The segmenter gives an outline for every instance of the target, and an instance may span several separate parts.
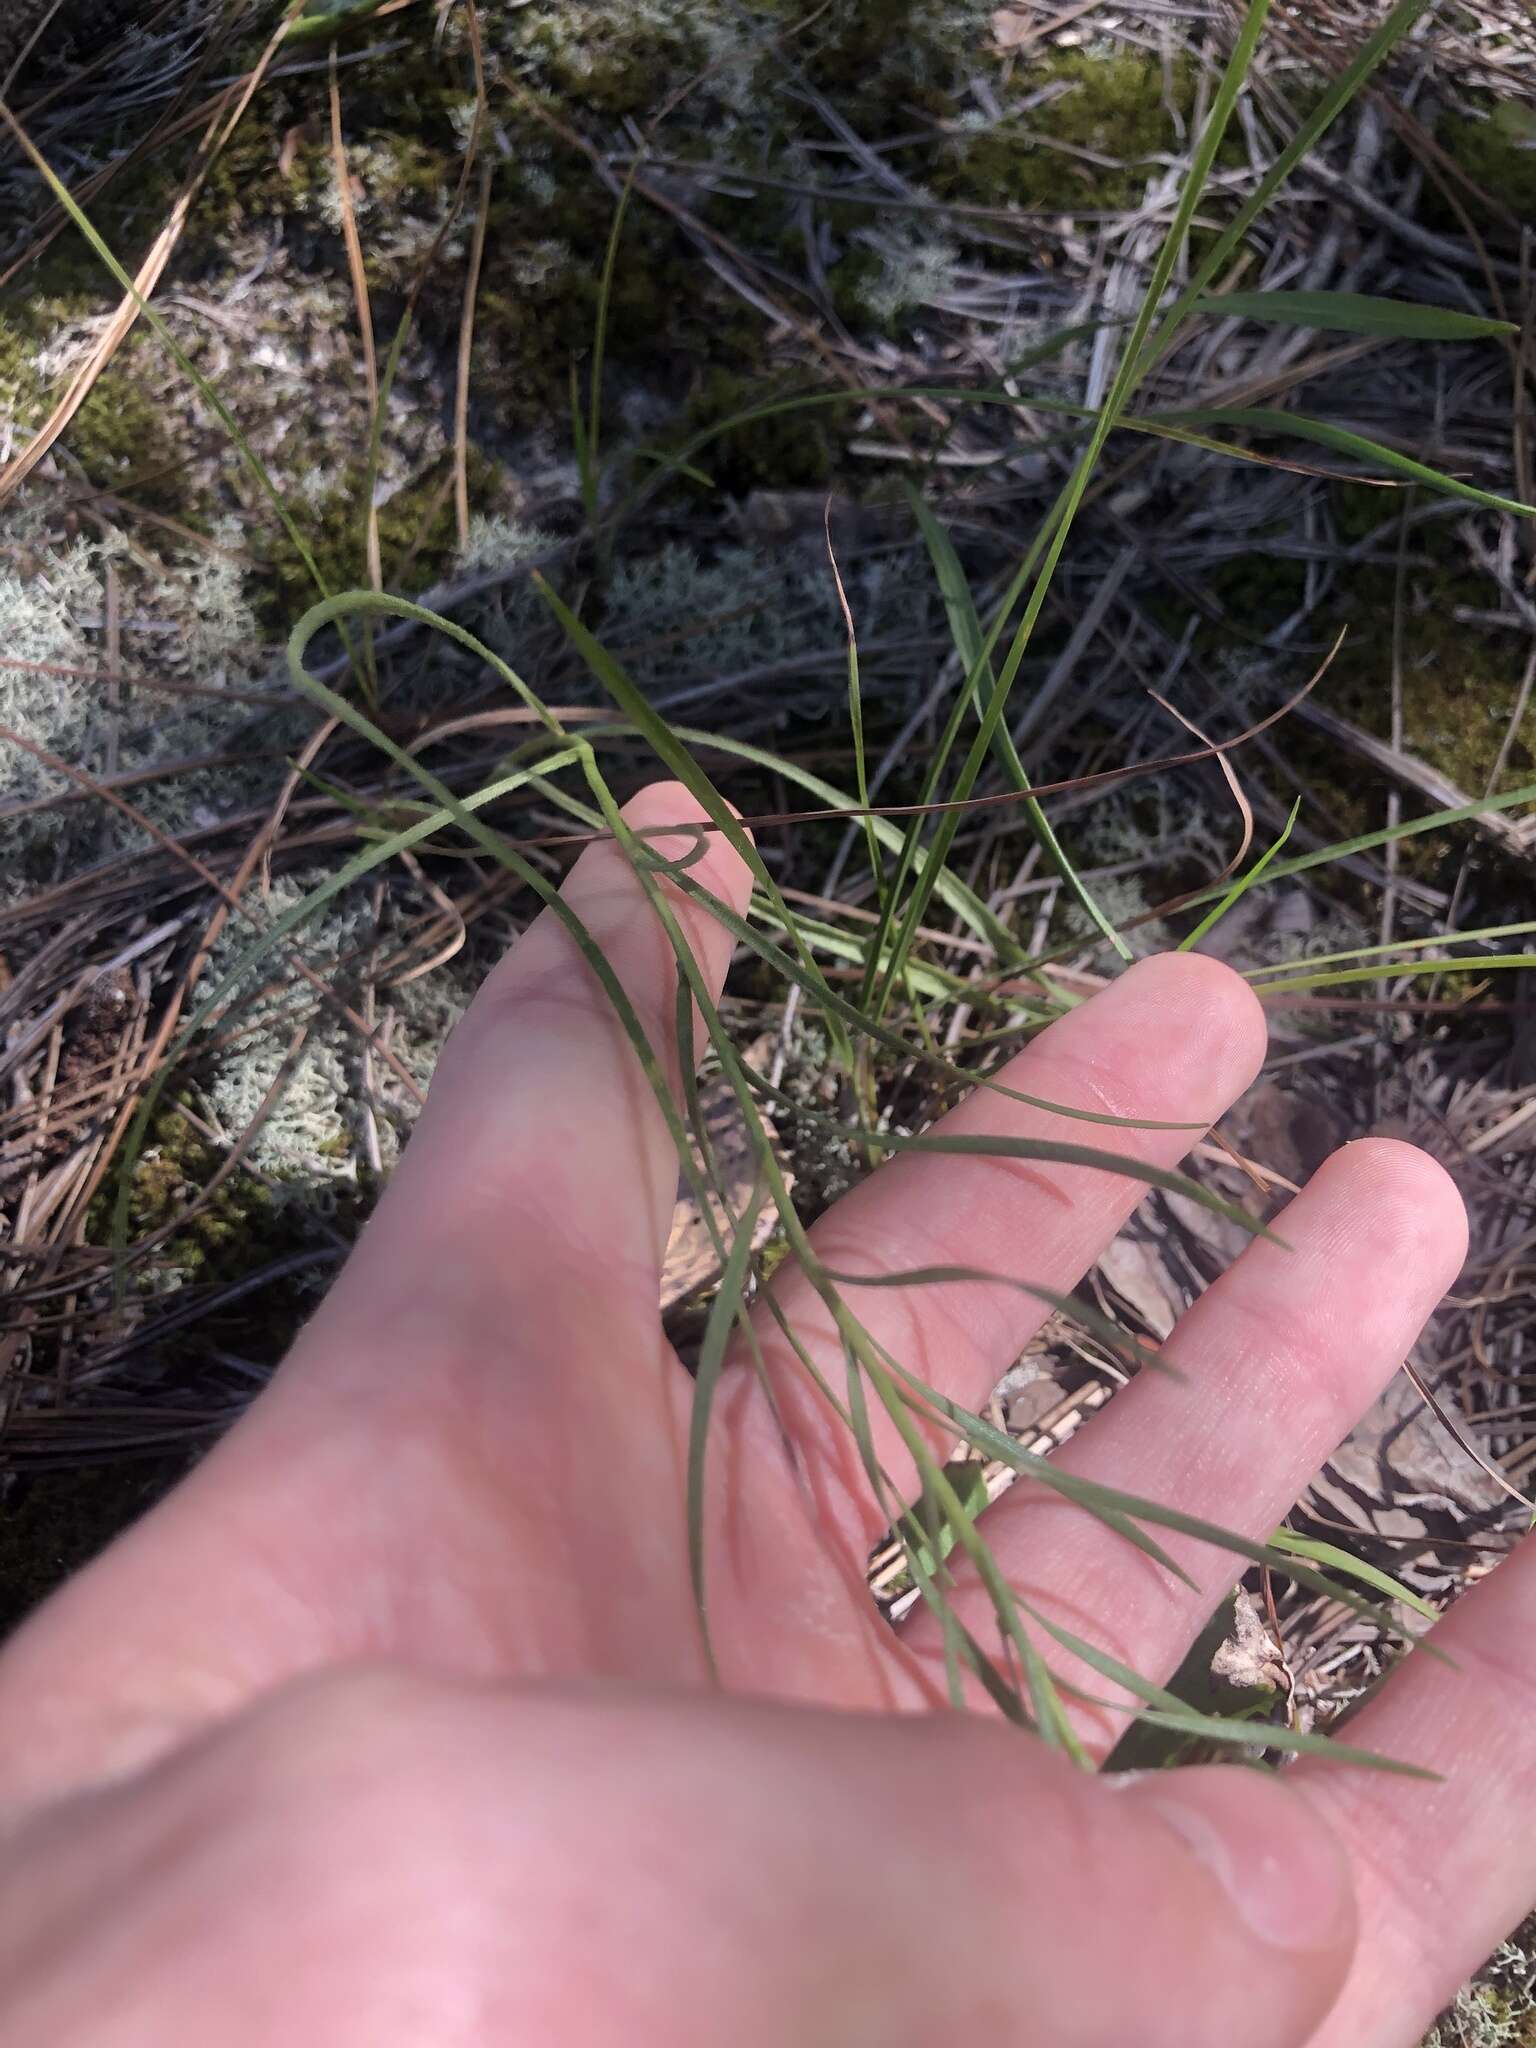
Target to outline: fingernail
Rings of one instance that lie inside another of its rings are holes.
[[[1323,1822],[1298,1794],[1254,1771],[1220,1766],[1205,1770],[1162,1774],[1165,1784],[1140,1795],[1178,1835],[1224,1891],[1244,1924],[1262,1942],[1289,1951],[1313,1951],[1334,1947],[1350,1936],[1354,1917],[1353,1891],[1343,1853]],[[1175,1789],[1169,1778],[1188,1778],[1188,1783]]]

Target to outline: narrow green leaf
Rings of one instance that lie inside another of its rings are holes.
[[[1347,292],[1275,290],[1225,293],[1204,297],[1197,302],[1195,311],[1218,317],[1237,316],[1290,327],[1425,340],[1461,341],[1517,333],[1515,324],[1433,305]]]
[[[990,693],[994,680],[984,649],[984,636],[965,573],[949,537],[920,494],[908,484],[906,493],[936,572],[952,637],[968,680],[976,677],[974,701],[978,717],[983,713],[982,683]],[[994,745],[1002,770],[1027,798],[1025,810],[1042,848],[1079,906],[1124,960],[1134,957],[1073,865],[1039,801],[1032,795],[1030,781],[1006,722],[998,724]]]
[[[686,1491],[686,1506],[690,1571],[694,1599],[707,1656],[713,1672],[714,1662],[707,1612],[705,1578],[704,1478],[710,1416],[733,1325],[742,1311],[743,1294],[750,1266],[754,1228],[766,1192],[761,1182],[757,1182],[736,1227],[726,1264],[709,1312],[697,1364],[690,1418]]]
[[[1332,1543],[1303,1535],[1283,1525],[1269,1536],[1270,1546],[1288,1555],[1301,1557],[1356,1579],[1389,1598],[1401,1602],[1427,1620],[1437,1620],[1436,1610],[1425,1600],[1387,1572]]]
[[[1407,937],[1326,954],[1308,956],[1304,962],[1291,961],[1275,963],[1245,970],[1245,976],[1253,981],[1261,994],[1265,983],[1257,978],[1287,973],[1302,965],[1310,972],[1345,961],[1394,954],[1410,950],[1422,950],[1441,944],[1473,944],[1498,939],[1536,934],[1536,919],[1504,925],[1436,932],[1427,936]]]
[[[1142,1710],[1137,1719],[1150,1725],[1186,1735],[1236,1745],[1314,1756],[1342,1765],[1358,1766],[1437,1783],[1440,1775],[1430,1770],[1343,1742],[1325,1733],[1310,1733],[1261,1722],[1252,1722],[1203,1714],[1187,1709],[1172,1713],[1149,1707]]]
[[[1165,413],[1155,417],[1175,425],[1228,426],[1303,439],[1329,448],[1368,465],[1381,467],[1447,495],[1522,518],[1536,517],[1536,508],[1479,488],[1421,462],[1399,450],[1331,422],[1272,408],[1258,407],[1217,407]]]
[[[1113,1350],[1140,1366],[1181,1380],[1185,1377],[1156,1350],[1142,1343],[1107,1316],[1068,1293],[991,1269],[945,1264],[865,1275],[822,1267],[827,1278],[841,1286],[882,1289],[961,1284],[995,1285],[1021,1292],[1083,1326]]]
[[[1188,951],[1198,943],[1262,877],[1290,837],[1299,812],[1301,800],[1298,796],[1279,836],[1246,873],[1235,882],[1221,899],[1181,942],[1177,950]]]
[[[1265,994],[1287,991],[1300,991],[1388,979],[1529,969],[1536,964],[1536,954],[1527,952],[1489,955],[1449,956],[1411,961],[1388,962],[1367,967],[1295,974],[1257,984],[1258,992]]]
[[[748,834],[688,750],[608,650],[573,613],[543,576],[535,572],[531,579],[595,677],[625,716],[631,720],[670,772],[683,783],[722,832],[783,919],[794,941],[801,966],[810,978],[812,999],[821,1007],[838,1052],[846,1064],[851,1064],[851,1044],[834,1009],[827,1003],[830,991],[818,962],[802,941],[774,880]]]
[[[1192,1130],[1204,1127],[1184,1122],[1164,1124],[1092,1112],[1038,1098],[1012,1088],[988,1075],[978,1075],[941,1059],[866,1015],[829,985],[815,997],[855,1034],[862,1034],[907,1059],[917,1060],[967,1088],[978,1087],[1073,1120],[1120,1128]],[[802,980],[796,963],[725,903],[689,876],[679,876],[679,886],[703,902],[732,935],[789,980]],[[867,1133],[862,1135],[884,1146],[887,1141],[883,1134]],[[838,1126],[848,1136],[858,1135],[845,1126]]]
[[[1121,1174],[1181,1195],[1239,1225],[1250,1234],[1284,1246],[1285,1241],[1237,1204],[1223,1200],[1189,1177],[1136,1158],[1060,1141],[989,1134],[945,1134],[939,1131],[915,1135],[838,1126],[849,1136],[882,1149],[963,1156],[1015,1158],[1083,1166]]]

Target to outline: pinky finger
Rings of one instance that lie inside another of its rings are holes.
[[[1401,2048],[1418,2041],[1462,1983],[1536,1902],[1536,1553],[1526,1546],[1463,1599],[1434,1632],[1434,1643],[1452,1663],[1416,1653],[1348,1727],[1348,1740],[1440,1773],[1441,1783],[1428,1783],[1308,1761],[1287,1776],[1337,1828],[1353,1859],[1361,1928],[1356,1962],[1337,2004],[1308,2048]]]

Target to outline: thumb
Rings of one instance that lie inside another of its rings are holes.
[[[1134,2038],[1187,2044],[1241,2041],[1248,2048],[1300,2048],[1334,2004],[1354,1956],[1357,1922],[1351,1874],[1342,1846],[1310,1801],[1269,1772],[1227,1765],[1129,1774],[1090,1782],[1123,1824],[1108,1844],[1113,1863],[1099,1888],[1104,1921],[1117,1928],[1112,1949],[1124,1959],[1117,1989],[1127,2002],[1112,2023],[1130,2026],[1139,2008],[1157,2015]]]

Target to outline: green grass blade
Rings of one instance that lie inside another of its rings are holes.
[[[1506,925],[1437,933],[1420,937],[1407,937],[1322,955],[1310,956],[1302,963],[1293,960],[1245,970],[1248,979],[1293,971],[1301,963],[1310,971],[1340,962],[1427,948],[1439,944],[1484,942],[1502,938],[1536,934],[1536,921],[1529,920]],[[1261,993],[1263,984],[1255,981]]]
[[[822,1008],[829,1032],[844,1061],[851,1062],[851,1042],[827,999],[831,993],[821,969],[810,950],[799,940],[797,927],[753,841],[681,741],[602,643],[580,622],[543,577],[535,573],[532,580],[595,677],[624,715],[632,721],[662,762],[691,793],[741,857],[794,938],[801,967],[810,978],[812,999]]]
[[[1048,520],[1050,536],[1012,642],[989,695],[982,723],[960,772],[954,795],[968,797],[1004,716],[1009,694],[1028,648],[1075,517],[1100,454],[1149,363],[1148,340],[1158,308],[1188,234],[1267,17],[1271,0],[1250,0],[1182,182],[1172,220],[1162,242],[1107,397],[1094,422],[1087,443]],[[883,1004],[896,984],[932,889],[920,878],[913,895],[879,999]],[[935,858],[945,860],[958,828],[959,812],[941,817],[934,841]],[[967,686],[981,688],[979,673]]]
[[[1440,1782],[1437,1772],[1339,1741],[1329,1734],[1306,1732],[1263,1722],[1253,1722],[1204,1714],[1185,1708],[1172,1713],[1148,1707],[1136,1717],[1141,1722],[1176,1733],[1232,1745],[1319,1757],[1337,1764],[1362,1767],[1432,1782]]]
[[[991,1269],[944,1264],[866,1275],[822,1267],[827,1278],[841,1286],[881,1289],[961,1284],[997,1285],[1020,1292],[1079,1323],[1112,1349],[1137,1365],[1181,1380],[1184,1376],[1157,1351],[1144,1344],[1093,1307],[1070,1294]]]
[[[1326,421],[1267,407],[1214,407],[1162,414],[1158,417],[1173,424],[1229,426],[1303,439],[1380,467],[1446,495],[1521,518],[1536,516],[1536,509],[1517,501],[1479,488],[1421,462],[1397,449]]]
[[[1183,1174],[1123,1155],[1059,1141],[986,1134],[910,1134],[862,1129],[837,1124],[847,1137],[880,1149],[947,1155],[1025,1159],[1080,1166],[1121,1174],[1157,1188],[1175,1192],[1244,1229],[1249,1234],[1284,1246],[1286,1241],[1239,1206],[1223,1199]],[[815,1121],[824,1121],[820,1112],[810,1112]]]
[[[1102,1520],[1106,1509],[1134,1521],[1172,1530],[1271,1569],[1341,1604],[1378,1627],[1383,1624],[1382,1610],[1301,1559],[1182,1510],[1082,1478],[1037,1453],[1027,1451],[1007,1433],[930,1386],[894,1361],[889,1361],[902,1384],[978,1452],[1012,1466],[1020,1474],[1053,1491]],[[1423,1652],[1448,1662],[1430,1639],[1419,1645]]]
[[[695,1604],[707,1658],[714,1673],[714,1656],[709,1632],[705,1578],[705,1467],[710,1417],[732,1330],[743,1311],[743,1294],[749,1273],[755,1225],[766,1192],[761,1181],[755,1185],[743,1215],[737,1220],[734,1238],[709,1314],[698,1358],[690,1417],[686,1488],[686,1510],[690,1572]]]
[[[1301,800],[1298,796],[1279,836],[1244,875],[1235,882],[1221,899],[1181,942],[1177,950],[1187,951],[1194,947],[1231,909],[1236,902],[1261,880],[1264,873],[1274,861],[1291,835],[1299,812]]]
[[[1367,967],[1290,975],[1258,985],[1260,994],[1303,991],[1389,979],[1490,972],[1500,970],[1528,970],[1536,964],[1536,952],[1438,957],[1426,960],[1389,962]]]
[[[994,681],[984,650],[984,638],[969,584],[952,542],[920,494],[908,484],[906,493],[936,573],[953,640],[968,679],[976,677],[975,705],[981,715],[983,683],[989,693]],[[1128,963],[1134,956],[1103,911],[1070,860],[1039,801],[1032,795],[1030,781],[1006,722],[998,724],[994,745],[1001,769],[1026,798],[1025,811],[1045,853],[1065,885],[1089,919]]]
[[[1282,148],[1228,225],[1202,255],[1184,288],[1158,326],[1150,352],[1160,355],[1223,266],[1241,246],[1251,226],[1298,165],[1307,157],[1340,114],[1350,105],[1371,74],[1433,4],[1433,0],[1398,0],[1346,65],[1331,78],[1306,118]]]
[[[1340,332],[1434,341],[1459,341],[1511,335],[1518,331],[1513,323],[1438,306],[1341,291],[1278,290],[1223,293],[1198,300],[1193,311],[1219,317],[1243,317],[1269,324],[1329,332]]]
[[[829,986],[814,995],[851,1033],[864,1035],[906,1059],[915,1060],[965,1087],[980,1087],[1012,1100],[1074,1120],[1117,1128],[1195,1130],[1205,1126],[1181,1121],[1165,1124],[1089,1111],[1037,1097],[1011,1087],[989,1075],[979,1075],[936,1056],[871,1018]],[[678,876],[679,887],[701,900],[734,937],[790,981],[802,980],[797,962],[760,933],[728,905],[686,874]],[[890,1142],[885,1134],[867,1133],[868,1138],[882,1146]]]
[[[1354,1578],[1390,1599],[1398,1601],[1431,1622],[1438,1618],[1436,1610],[1425,1600],[1387,1572],[1330,1542],[1306,1536],[1283,1526],[1271,1534],[1269,1541],[1273,1548],[1289,1556],[1301,1557],[1315,1564],[1325,1565],[1342,1575]]]

